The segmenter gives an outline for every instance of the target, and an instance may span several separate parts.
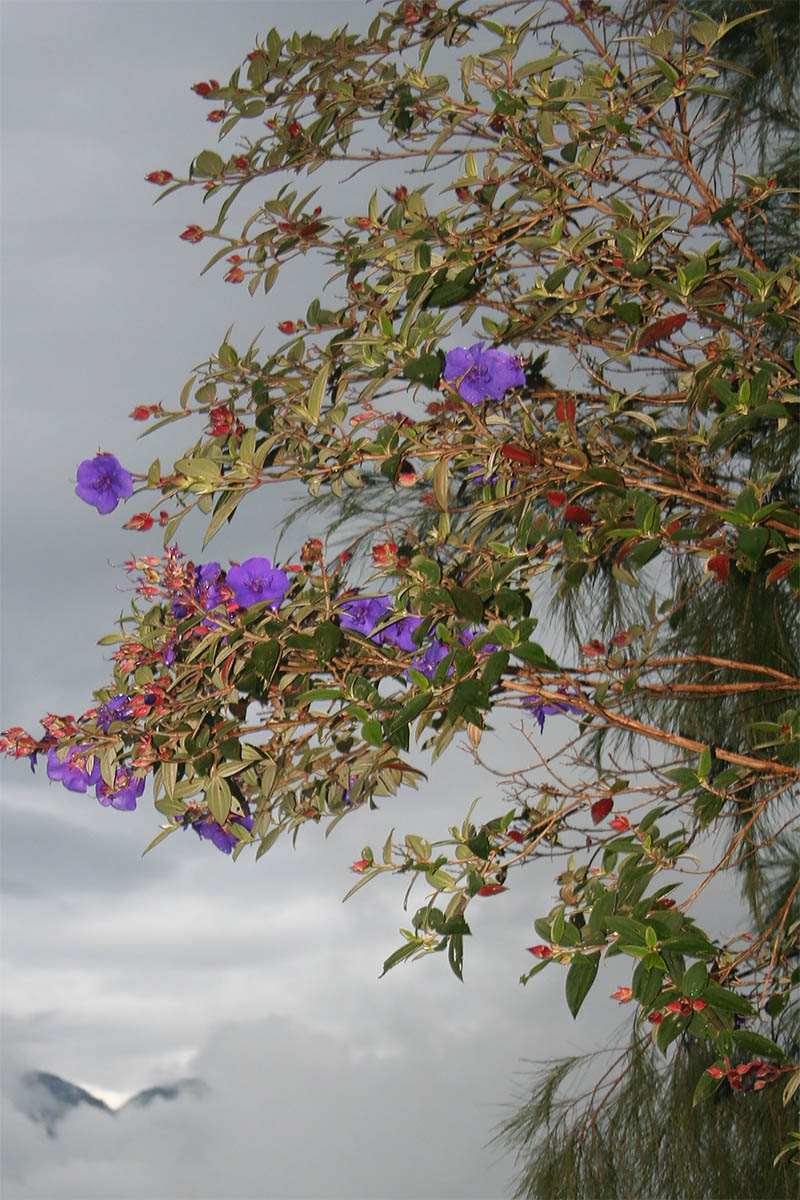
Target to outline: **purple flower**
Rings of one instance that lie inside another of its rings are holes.
[[[144,778],[133,775],[123,768],[117,768],[113,788],[101,779],[96,785],[96,796],[101,805],[110,806],[121,811],[131,811],[136,809],[137,799],[143,793],[145,784]]]
[[[485,630],[464,629],[459,635],[459,642],[464,646],[470,646],[475,638],[486,632]],[[498,644],[489,643],[485,643],[475,650],[477,654],[489,654],[499,649]]]
[[[507,390],[525,384],[524,373],[517,359],[503,351],[495,349],[483,350],[483,343],[478,343],[470,348],[456,348],[448,352],[445,358],[443,377],[448,382],[453,383],[460,396],[470,404],[476,405],[488,398],[502,400]]]
[[[89,746],[72,746],[62,762],[57,755],[56,747],[50,747],[47,758],[47,774],[49,779],[62,783],[68,790],[85,793],[90,785],[96,785],[101,779],[99,760],[96,756],[90,772],[87,766],[87,759],[93,752]]]
[[[191,587],[192,594],[198,605],[206,611],[210,611],[223,602],[223,595],[218,583],[223,573],[220,564],[216,562],[205,564],[199,564],[195,567],[193,583]],[[183,598],[177,597],[172,602],[171,609],[172,615],[180,620],[189,615],[192,610]]]
[[[544,728],[545,716],[570,712],[582,714],[583,709],[567,701],[561,702],[551,702],[543,700],[538,694],[526,697],[522,702],[524,707],[528,709],[538,722],[541,733]],[[565,688],[560,687],[556,690],[566,696],[569,695]]]
[[[237,604],[242,608],[265,601],[269,602],[271,608],[277,609],[289,588],[290,582],[285,572],[272,567],[269,558],[251,557],[238,566],[232,566],[227,573],[226,581],[232,591]]]
[[[126,694],[119,694],[99,706],[95,719],[98,726],[106,734],[112,722],[127,719],[131,714],[129,708],[130,696]]]
[[[414,632],[422,623],[422,618],[410,615],[393,622],[381,629],[379,635],[383,642],[396,646],[403,651],[416,652],[420,649],[413,639]]]
[[[440,642],[435,636],[424,652],[414,658],[411,665],[425,675],[428,680],[432,679],[440,662],[450,654],[450,647]],[[447,674],[452,673],[453,668],[452,663]]]
[[[357,597],[346,600],[342,603],[339,613],[341,628],[352,630],[379,643],[384,640],[384,631],[372,635],[375,628],[391,609],[391,602],[388,596],[382,595],[371,597]]]
[[[483,467],[479,464],[469,467],[470,477],[470,482],[479,483],[485,483],[492,487],[496,483],[499,478],[499,473],[492,473],[487,476]]]
[[[213,818],[209,816],[198,821],[192,822],[192,826],[201,839],[208,839],[222,852],[230,854],[238,842],[237,836],[227,828],[221,825]],[[229,820],[245,827],[248,831],[252,829],[253,817],[248,814],[244,815],[233,814]]]
[[[116,457],[109,453],[100,453],[93,458],[82,461],[77,470],[77,485],[74,492],[85,502],[96,507],[100,514],[108,514],[116,508],[120,499],[126,499],[133,494],[133,483],[131,474],[123,468]]]

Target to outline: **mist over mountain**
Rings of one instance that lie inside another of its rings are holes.
[[[37,1070],[27,1070],[20,1075],[17,1087],[11,1089],[14,1106],[32,1121],[43,1126],[50,1137],[56,1137],[58,1125],[71,1113],[80,1108],[92,1108],[110,1117],[122,1116],[127,1110],[148,1108],[155,1100],[172,1101],[188,1096],[200,1101],[208,1092],[208,1087],[199,1078],[187,1078],[141,1090],[115,1109],[89,1091],[54,1074]]]

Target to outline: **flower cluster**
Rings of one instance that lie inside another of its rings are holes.
[[[143,793],[145,780],[122,768],[117,768],[113,787],[102,779],[99,760],[91,747],[84,745],[70,747],[63,759],[59,758],[56,747],[50,747],[47,758],[47,775],[50,780],[61,783],[70,791],[86,793],[89,787],[94,786],[99,803],[124,811],[133,811],[136,807],[137,798]]]

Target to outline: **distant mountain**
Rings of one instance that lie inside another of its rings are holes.
[[[99,1110],[112,1117],[130,1110],[148,1108],[155,1100],[172,1101],[188,1096],[196,1100],[204,1098],[208,1091],[207,1085],[197,1078],[188,1078],[142,1090],[131,1097],[117,1110],[112,1109],[103,1101],[86,1090],[56,1075],[41,1071],[26,1071],[21,1075],[14,1099],[18,1108],[34,1122],[43,1125],[50,1137],[55,1137],[58,1124],[71,1112],[83,1105]]]
[[[207,1094],[209,1089],[203,1081],[197,1078],[186,1078],[170,1084],[159,1085],[140,1091],[126,1101],[117,1111],[120,1112],[133,1107],[143,1108],[148,1106],[156,1099],[173,1100],[188,1094],[197,1099],[201,1099]]]
[[[82,1105],[93,1107],[111,1116],[114,1112],[107,1104],[84,1089],[67,1081],[56,1075],[40,1071],[26,1071],[20,1079],[21,1088],[18,1094],[18,1107],[34,1122],[43,1124],[49,1136],[54,1137],[57,1125],[69,1112]]]

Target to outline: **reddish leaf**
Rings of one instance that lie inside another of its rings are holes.
[[[532,466],[536,465],[536,459],[533,454],[521,447],[510,443],[501,446],[501,452],[505,458],[526,465]]]
[[[485,885],[478,890],[477,894],[483,896],[493,896],[508,889],[503,884],[489,884]]]
[[[642,350],[670,336],[684,325],[689,317],[687,313],[677,313],[653,323],[644,329],[638,340],[637,349]]]
[[[775,581],[786,577],[789,573],[793,565],[792,560],[785,560],[780,562],[770,570],[766,578],[765,586],[768,586]]]
[[[592,515],[582,504],[569,504],[564,511],[564,519],[570,522],[583,526],[592,524]]]
[[[597,639],[592,639],[589,643],[581,647],[582,652],[588,657],[600,656],[605,654],[606,650],[605,644]]]
[[[546,492],[546,498],[549,504],[555,507],[560,507],[564,505],[567,498],[565,492],[558,490],[551,490]]]
[[[713,574],[720,583],[725,583],[730,573],[730,561],[727,555],[723,554],[717,554],[708,558],[705,565],[705,570]]]
[[[594,823],[598,824],[606,817],[613,807],[613,798],[609,795],[601,798],[591,806],[591,815]]]
[[[575,401],[568,397],[561,397],[556,401],[555,410],[557,419],[561,422],[571,422],[575,420],[576,408]]]

